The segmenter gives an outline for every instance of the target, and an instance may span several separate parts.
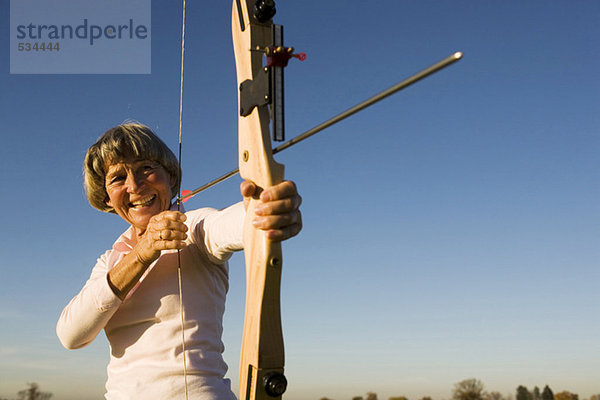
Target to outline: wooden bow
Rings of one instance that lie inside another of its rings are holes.
[[[280,399],[287,385],[283,372],[284,362],[284,349],[280,310],[280,286],[282,266],[282,254],[281,243],[268,240],[265,233],[255,228],[251,223],[255,215],[254,210],[258,200],[258,193],[248,206],[244,228],[244,248],[246,264],[246,304],[242,347],[240,361],[240,400]],[[269,126],[272,91],[270,83],[271,70],[263,65],[264,50],[273,47],[273,26],[274,2],[269,0],[233,0],[232,29],[239,93],[238,99],[239,111],[239,167],[241,178],[253,181],[260,190],[284,181],[284,166],[273,160]]]
[[[284,166],[274,161],[273,154],[284,150],[346,118],[460,60],[463,53],[457,52],[316,126],[273,149],[271,145],[269,126],[271,121],[275,140],[283,141],[283,68],[292,56],[303,60],[305,56],[292,54],[293,49],[283,46],[282,27],[273,24],[272,20],[275,10],[274,0],[234,0],[232,12],[232,32],[237,74],[238,92],[239,167],[192,191],[183,191],[178,200],[184,202],[199,193],[239,173],[243,178],[254,182],[258,189],[247,208],[243,235],[246,266],[246,304],[242,347],[240,361],[240,388],[239,395],[241,400],[257,400],[280,399],[288,386],[284,374],[284,350],[280,308],[280,287],[282,267],[282,251],[280,243],[268,240],[266,233],[255,228],[252,224],[260,191],[284,181]],[[181,149],[181,105],[183,97],[183,37],[182,33],[182,68],[180,106],[180,153]],[[185,31],[185,0],[183,6],[183,34]],[[267,65],[263,65],[263,56],[267,56]],[[184,377],[186,372],[184,355]]]

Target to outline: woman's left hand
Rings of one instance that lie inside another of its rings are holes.
[[[256,216],[252,222],[255,227],[267,232],[267,237],[274,241],[282,241],[290,238],[298,234],[302,228],[302,218],[299,208],[302,202],[302,198],[298,193],[295,183],[291,181],[284,181],[276,185],[267,188],[261,192],[259,198],[260,202],[255,208],[255,212]],[[247,210],[250,199],[257,193],[257,186],[251,181],[247,180],[241,183],[240,189],[241,193],[244,198],[244,204]]]

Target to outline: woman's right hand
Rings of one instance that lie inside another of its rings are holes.
[[[147,266],[153,262],[159,257],[162,250],[181,249],[186,246],[187,233],[188,227],[185,225],[186,215],[178,211],[164,211],[151,218],[145,231],[142,236],[138,238],[138,242],[134,250],[138,261]]]

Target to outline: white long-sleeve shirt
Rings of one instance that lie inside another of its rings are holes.
[[[107,369],[106,400],[136,399],[184,399],[184,391],[182,342],[179,300],[177,251],[163,251],[160,256],[148,269],[139,282],[123,301],[114,294],[108,283],[107,274],[134,246],[133,229],[129,228],[98,260],[88,280],[78,295],[73,298],[63,311],[57,325],[57,334],[63,345],[70,349],[81,348],[92,342],[103,328],[110,343],[111,355]],[[196,400],[227,400],[235,398],[229,387],[229,380],[223,378],[228,369],[222,357],[224,347],[221,340],[223,315],[228,284],[228,260],[234,251],[242,250],[243,203],[239,203],[221,211],[205,208],[187,212],[188,245],[180,251],[182,274],[185,346],[187,365],[189,398]]]

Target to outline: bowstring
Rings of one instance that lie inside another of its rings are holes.
[[[185,0],[183,0],[182,19],[181,54],[180,87],[179,118],[179,130],[178,153],[178,165],[181,177],[182,141],[182,126],[183,104],[184,70],[185,29],[186,5]],[[183,301],[182,276],[181,260],[180,255],[180,251],[179,248],[177,252],[178,270],[179,306],[180,306],[181,330],[182,349],[183,359],[183,368],[185,395],[185,399],[188,400],[187,364],[187,359],[185,345],[185,332],[184,334],[185,325]],[[182,197],[181,186],[181,178],[178,184],[177,211],[181,210]]]

